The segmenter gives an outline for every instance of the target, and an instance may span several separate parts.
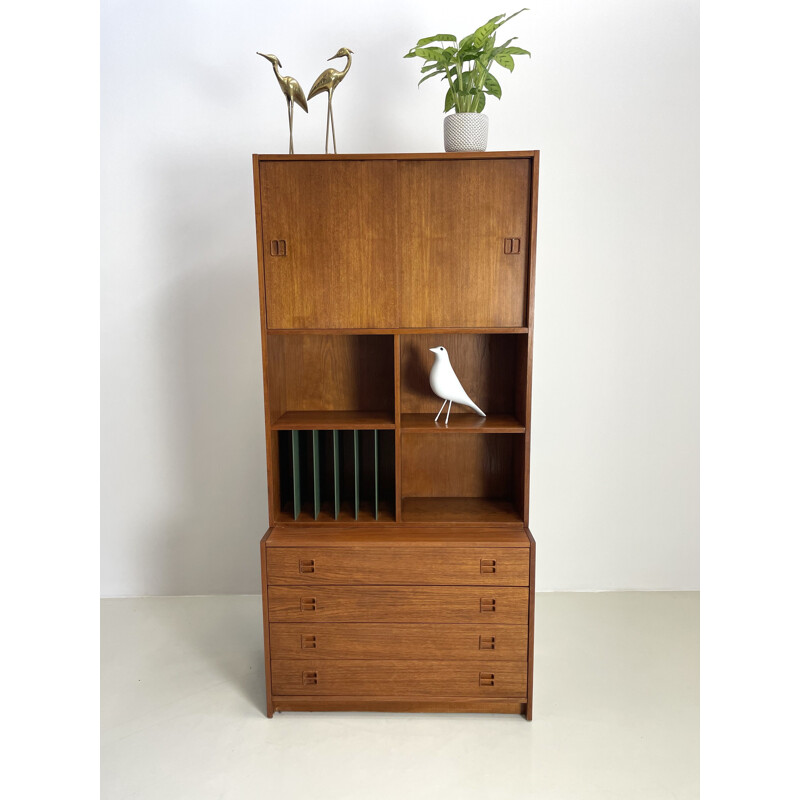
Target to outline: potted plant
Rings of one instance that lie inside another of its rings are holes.
[[[454,113],[444,118],[445,151],[485,151],[488,143],[488,117],[482,113],[488,94],[501,99],[502,91],[499,83],[490,70],[496,64],[513,72],[515,55],[531,55],[528,51],[510,44],[518,37],[513,37],[500,45],[496,45],[497,29],[527,8],[508,16],[502,14],[494,17],[474,32],[460,40],[450,33],[421,38],[404,58],[421,57],[425,62],[420,71],[425,74],[418,84],[437,76],[449,83],[445,99],[444,114],[453,109]]]

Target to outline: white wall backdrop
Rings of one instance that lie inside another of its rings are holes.
[[[353,68],[336,96],[337,137],[341,152],[442,151],[442,91],[433,80],[416,89],[419,63],[400,57],[419,37],[445,31],[465,35],[492,15],[515,7],[465,0],[455,4],[416,0],[390,4],[363,1],[268,3],[249,0],[104,0],[102,20],[103,265],[102,286],[102,591],[104,595],[254,593],[259,590],[258,542],[267,525],[258,296],[251,160],[252,152],[286,152],[286,106],[268,65],[255,51],[275,52],[306,89],[342,44],[355,50]],[[508,27],[533,54],[510,76],[502,73],[503,101],[489,100],[490,150],[542,149],[534,368],[532,518],[539,554],[538,589],[695,589],[698,585],[698,199],[698,0],[550,0],[533,4]],[[325,97],[312,100],[310,116],[296,113],[296,151],[320,152],[324,145]]]

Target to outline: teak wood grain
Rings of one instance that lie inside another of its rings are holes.
[[[400,527],[392,525],[375,527],[369,529],[347,526],[331,529],[318,526],[300,526],[296,527],[278,526],[270,529],[265,538],[267,547],[347,547],[360,546],[393,548],[397,546],[405,547],[411,545],[423,551],[428,548],[455,547],[490,547],[494,548],[517,547],[530,548],[530,539],[521,525],[516,528],[479,526],[469,528],[451,527],[444,528],[419,525],[412,527]]]
[[[269,622],[425,622],[495,624],[527,624],[529,608],[528,588],[502,587],[341,586],[293,587],[269,585]]]
[[[394,205],[396,166],[392,161],[336,161],[332,160],[290,161],[271,160],[260,162],[261,205],[267,325],[274,328],[381,327],[398,325],[395,211]],[[271,255],[269,245],[272,241],[285,242],[285,255]]]
[[[267,569],[270,585],[381,584],[528,586],[529,550],[525,548],[429,548],[395,546],[391,547],[286,548],[272,547],[267,551]]]
[[[304,659],[310,657],[317,659],[421,659],[467,661],[527,661],[527,625],[433,624],[355,623],[270,623],[270,652],[273,659]]]
[[[398,257],[401,273],[400,325],[409,327],[453,326],[523,326],[526,320],[527,258],[529,221],[530,163],[528,159],[485,161],[465,160],[426,160],[398,162],[397,188],[398,198]],[[515,239],[515,254],[505,254],[503,245],[507,239]]]
[[[389,336],[358,336],[296,335],[267,337],[268,360],[271,365],[269,387],[272,423],[276,425],[289,414],[290,421],[300,412],[306,412],[306,430],[315,428],[313,413],[366,412],[385,423],[375,427],[393,426],[394,396],[393,338]]]
[[[274,693],[284,695],[328,695],[347,694],[382,697],[393,696],[442,695],[480,697],[504,697],[524,695],[526,691],[526,662],[492,662],[373,660],[328,660],[307,658],[300,660],[273,660],[272,679]]]

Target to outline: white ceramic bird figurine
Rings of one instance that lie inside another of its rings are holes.
[[[482,417],[486,416],[482,410],[472,401],[463,388],[453,369],[446,348],[439,346],[429,349],[435,354],[435,359],[429,375],[430,386],[435,394],[445,400],[435,419],[437,422],[445,405],[449,402],[445,423],[447,426],[451,407],[453,402],[469,407]]]

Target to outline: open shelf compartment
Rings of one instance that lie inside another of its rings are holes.
[[[400,424],[403,433],[525,433],[528,350],[528,338],[526,334],[448,332],[404,334],[400,336]],[[482,417],[463,406],[453,404],[448,424],[444,423],[448,408],[444,408],[438,422],[433,422],[443,402],[430,390],[429,375],[435,356],[429,349],[438,346],[446,347],[453,368],[467,394],[488,416]]]
[[[267,353],[270,418],[272,430],[390,429],[394,427],[394,337],[390,335],[270,334],[267,338]]]
[[[442,522],[518,523],[523,521],[524,465],[525,434],[487,434],[479,436],[454,431],[445,436],[406,432],[402,439],[401,469],[402,521],[415,523]]]

